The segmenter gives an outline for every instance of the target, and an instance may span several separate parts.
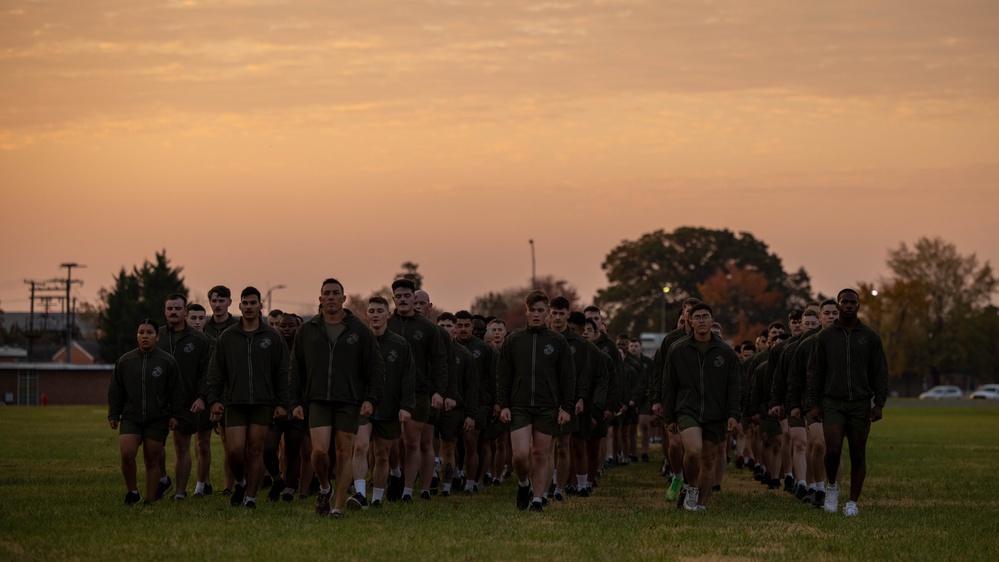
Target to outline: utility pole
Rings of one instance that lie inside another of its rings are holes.
[[[529,238],[529,242],[531,249],[532,275],[532,287],[535,291],[538,288],[536,278],[536,270],[535,249],[534,240]]]
[[[24,283],[30,285],[30,305],[29,324],[28,331],[26,335],[28,342],[28,356],[32,357],[34,340],[40,336],[39,332],[35,331],[34,317],[36,301],[41,301],[46,309],[43,315],[43,325],[40,331],[46,331],[48,328],[48,320],[53,298],[56,299],[60,305],[64,305],[63,296],[52,296],[44,293],[62,292],[61,286],[53,285],[64,282],[60,279],[53,279],[44,281],[30,280],[25,279]]]
[[[282,284],[278,284],[278,285],[268,288],[266,292],[266,299],[267,313],[269,314],[272,310],[272,292],[278,290],[287,288]]]
[[[73,332],[74,322],[72,306],[73,302],[70,295],[71,287],[73,282],[71,274],[73,268],[85,268],[86,266],[73,262],[68,263],[63,263],[59,266],[67,269],[67,277],[65,281],[66,287],[67,328],[66,345],[66,363],[72,364],[72,356]],[[76,282],[82,286],[83,282],[79,280]]]

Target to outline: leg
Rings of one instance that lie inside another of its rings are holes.
[[[529,444],[531,460],[531,477],[534,499],[541,499],[548,488],[548,484],[551,480],[551,475],[549,471],[549,459],[552,436],[533,430],[533,426],[525,426],[528,431],[528,435],[531,440]]]
[[[247,486],[246,496],[250,497],[255,497],[261,483],[263,475],[263,447],[268,431],[268,426],[259,424],[250,423],[247,429],[247,435],[245,445],[245,459]]]
[[[161,457],[164,453],[164,445],[162,442],[148,438],[144,438],[142,447],[143,449],[146,474],[146,501],[154,501],[157,495],[159,480],[161,477],[159,470],[159,462]]]
[[[799,482],[808,481],[806,454],[807,452],[807,434],[805,428],[797,427],[789,428],[791,442],[792,456],[792,463],[795,480]]]
[[[449,493],[451,492],[451,479],[454,473],[456,464],[456,454],[457,438],[440,439],[440,452],[442,471],[440,477],[443,484],[443,489]]]
[[[285,487],[293,490],[299,488],[299,481],[301,470],[301,450],[303,438],[301,435],[293,435],[286,433],[284,437],[284,456],[286,464],[284,475]]]
[[[677,438],[682,441],[683,453],[683,465],[684,475],[689,485],[694,486],[698,485],[700,474],[703,437],[701,427],[692,427],[680,431]]]
[[[410,489],[414,487],[417,474],[419,473],[422,462],[422,456],[420,447],[424,424],[420,422],[411,421],[404,423],[404,443],[405,453],[404,484],[405,488]]]
[[[430,489],[436,458],[434,446],[434,425],[428,423],[424,424],[420,438],[420,453],[421,463],[420,467],[421,491],[429,491]]]
[[[312,440],[310,435],[305,435],[301,441],[300,456],[301,466],[299,482],[299,494],[302,496],[308,495],[310,486],[314,476],[312,457],[313,453]]]
[[[823,424],[817,423],[812,423],[807,427],[808,433],[809,446],[808,467],[812,474],[812,479],[809,483],[822,483],[825,479],[825,466],[824,461],[826,449],[825,444],[824,428]]]
[[[227,434],[226,427],[222,425],[219,425],[219,436],[222,443],[224,453],[223,458],[224,489],[232,491],[236,478],[232,471],[230,464],[230,458],[228,454],[229,447],[227,441]]]
[[[478,445],[480,430],[475,429],[464,432],[463,437],[464,441],[465,461],[466,489],[471,489],[468,484],[473,484],[478,481],[479,457],[477,449]]]
[[[512,459],[513,468],[515,476],[519,482],[527,481],[531,475],[531,464],[532,444],[531,440],[534,426],[528,425],[510,432]]]
[[[564,433],[558,437],[557,444],[557,453],[555,469],[555,473],[557,476],[556,491],[560,492],[564,491],[565,487],[570,483],[573,472],[570,467],[572,434],[568,433]]]
[[[139,448],[143,441],[142,436],[134,434],[121,434],[119,437],[119,447],[121,460],[120,465],[127,493],[137,489],[137,476],[136,457]],[[148,500],[150,498],[155,499],[156,489],[154,488],[152,496],[147,496]]]
[[[340,430],[336,430],[334,435],[335,443],[336,466],[335,469],[336,474],[335,478],[336,492],[334,505],[334,509],[342,509],[345,505],[353,474],[352,459],[355,438],[355,434]]]
[[[854,502],[858,501],[860,496],[866,475],[866,449],[869,433],[852,427],[848,426],[846,430],[846,436],[848,443],[851,463],[850,500]]]
[[[359,425],[354,441],[353,447],[352,470],[354,480],[360,480],[365,479],[369,469],[368,454],[371,447],[373,425],[369,423]],[[362,495],[367,497],[366,488],[355,490]]]
[[[700,473],[697,481],[697,485],[699,489],[698,505],[706,505],[716,479],[715,466],[719,445],[702,437],[699,467]]]
[[[175,493],[180,496],[187,496],[187,486],[192,467],[192,461],[190,451],[190,447],[191,435],[186,435],[179,431],[173,430],[173,438],[175,454],[175,466],[176,486]]]
[[[834,484],[838,482],[839,477],[838,470],[840,465],[842,449],[842,444],[844,436],[844,426],[824,424],[825,455],[824,462],[827,477],[830,484]]]
[[[312,446],[312,453],[311,460],[314,474],[318,479],[321,491],[330,491],[329,472],[330,467],[329,446],[333,430],[331,426],[325,426],[310,428],[310,435]]]
[[[197,482],[210,483],[211,449],[211,438],[212,432],[209,428],[208,430],[202,430],[197,432],[196,441],[197,467]]]
[[[640,447],[643,461],[646,459],[649,452],[650,436],[651,438],[650,431],[651,427],[650,420],[650,415],[639,415],[639,431],[641,443],[641,447]]]
[[[380,437],[374,436],[374,456],[375,460],[372,472],[372,483],[374,488],[386,489],[388,482],[390,459],[390,453],[393,447],[394,441],[386,440]],[[360,440],[360,434],[357,439]]]
[[[240,482],[244,482],[246,477],[245,454],[245,448],[247,437],[247,426],[228,426],[224,429],[226,436],[225,440],[226,452],[226,457],[233,476],[233,483]]]
[[[270,428],[265,437],[263,448],[263,462],[266,472],[274,480],[279,479],[281,473],[280,468],[279,451],[282,433],[275,424],[275,427]]]

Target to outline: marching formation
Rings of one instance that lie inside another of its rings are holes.
[[[524,302],[527,327],[508,334],[504,321],[460,311],[427,318],[433,306],[429,295],[404,278],[392,282],[392,307],[385,297],[369,298],[362,317],[346,309],[343,283],[330,277],[321,283],[318,313],[309,320],[276,310],[263,317],[260,291],[248,286],[239,295],[240,318],[229,314],[232,298],[229,288],[217,285],[208,292],[211,314],[179,293],[166,298],[164,327],[148,317],[138,322],[137,348],[118,359],[108,388],[109,425],[118,432],[126,505],[172,497],[177,502],[193,496],[211,496],[211,437],[215,431],[223,442],[224,493],[234,507],[256,508],[261,489],[272,502],[314,497],[316,514],[340,519],[348,509],[382,508],[386,502],[430,501],[435,495],[469,494],[515,478],[517,509],[539,512],[571,496],[589,498],[606,468],[647,461],[650,442],[661,441],[665,458],[660,473],[669,478],[665,499],[690,512],[705,512],[711,493],[720,490],[726,464],[732,459],[768,489],[782,488],[798,499],[835,514],[839,509],[842,447],[845,438],[851,458],[850,491],[842,513],[854,517],[866,473],[865,450],[871,423],[880,419],[887,395],[887,365],[879,336],[858,319],[859,297],[853,289],[789,314],[788,327],[776,321],[754,342],[728,345],[709,305],[692,298],[684,301],[676,330],[666,334],[653,359],[643,355],[641,342],[625,334],[611,340],[597,306],[574,312],[568,300],[533,290]],[[141,446],[146,476],[144,497],[138,491],[135,459]],[[175,480],[167,475],[165,443],[172,432]]]

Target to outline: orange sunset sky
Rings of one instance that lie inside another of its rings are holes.
[[[995,266],[999,259],[999,4],[992,0],[696,1],[690,0],[492,1],[131,0],[33,1],[0,1],[0,184],[2,191],[0,306],[9,311],[28,310],[28,288],[22,280],[63,276],[62,261],[86,264],[76,296],[92,302],[122,266],[130,268],[165,248],[198,300],[212,284],[288,287],[274,293],[274,306],[299,312],[314,311],[322,278],[336,275],[351,293],[367,293],[389,283],[405,260],[417,262],[436,305],[452,310],[469,306],[476,295],[527,283],[531,272],[529,238],[536,241],[538,271],[575,283],[586,302],[607,282],[599,264],[614,245],[657,229],[691,225],[751,232],[769,244],[790,271],[805,266],[816,289],[826,293],[883,275],[887,249],[923,236],[940,236]]]

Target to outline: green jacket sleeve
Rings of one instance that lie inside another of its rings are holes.
[[[560,396],[557,397],[560,402],[560,407],[567,412],[574,412],[573,406],[576,393],[576,370],[573,361],[573,354],[568,343],[560,336],[558,336],[560,357],[558,362],[559,368],[558,378]]]
[[[212,354],[212,358],[209,369],[207,398],[208,396],[208,401],[207,405],[209,408],[216,403],[221,403],[227,373],[223,347],[223,341],[221,338],[217,341]]]
[[[124,408],[125,390],[122,378],[122,368],[120,359],[116,363],[109,382],[108,393],[108,419],[120,419]]]

